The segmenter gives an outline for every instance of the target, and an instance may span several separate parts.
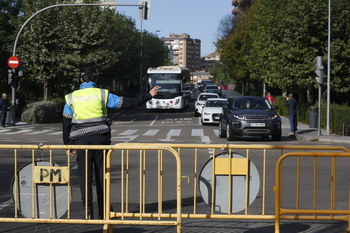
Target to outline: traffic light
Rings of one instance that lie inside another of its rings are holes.
[[[150,10],[150,0],[139,0],[139,5],[143,5],[141,6],[139,6],[139,18],[142,20],[147,20],[149,16]]]
[[[24,61],[20,61],[20,64],[18,68],[18,77],[22,77],[24,74],[25,69],[26,65],[26,62]]]
[[[15,70],[13,69],[9,69],[8,72],[8,84],[12,86],[11,87],[16,89],[17,91],[20,87],[20,83],[18,79],[18,75],[17,75]]]
[[[14,82],[15,78],[15,73],[12,69],[8,69],[8,84],[10,85]]]
[[[316,79],[319,84],[322,84],[323,82],[324,71],[324,67],[322,63],[322,56],[317,56],[315,59],[316,63],[315,64],[316,70],[315,68],[316,77],[317,75]]]

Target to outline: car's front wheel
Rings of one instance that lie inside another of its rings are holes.
[[[232,141],[236,138],[235,137],[232,130],[230,125],[231,125],[228,121],[226,129],[226,136],[228,141]]]
[[[222,124],[223,123],[219,122],[219,137],[222,138],[226,138],[226,129],[224,129]]]

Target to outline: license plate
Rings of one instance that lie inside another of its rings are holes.
[[[220,118],[221,117],[217,116],[213,118],[216,120],[219,120]]]
[[[250,123],[250,126],[253,127],[265,127],[265,123]]]

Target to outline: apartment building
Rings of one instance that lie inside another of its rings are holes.
[[[201,40],[191,38],[189,34],[185,33],[179,34],[171,33],[168,38],[163,37],[161,39],[168,48],[170,52],[169,56],[171,61],[173,65],[177,65],[181,67],[187,67],[193,72],[200,70],[201,66],[200,47],[201,49]]]

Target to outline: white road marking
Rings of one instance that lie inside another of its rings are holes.
[[[157,129],[154,129],[156,130],[149,130],[142,135],[144,136],[154,136],[161,130]]]
[[[41,131],[36,131],[28,133],[27,135],[30,135],[43,134],[54,131],[52,130],[43,130]]]
[[[140,135],[132,135],[134,136],[129,136],[115,137],[111,137],[112,141],[124,142],[125,143],[132,141],[138,137]]]
[[[112,124],[121,124],[132,123],[136,120],[134,119],[133,119],[129,121],[117,121]]]
[[[139,130],[128,130],[124,131],[125,132],[118,134],[121,135],[131,135],[138,131]]]
[[[62,134],[62,133],[61,129],[60,131],[52,132],[54,133],[50,133],[47,135],[58,135]]]
[[[22,130],[6,133],[8,134],[12,134],[10,135],[17,134],[21,134],[30,132],[34,131],[31,129],[29,130]]]
[[[216,136],[217,137],[219,137],[219,129],[213,129],[214,133]]]
[[[201,141],[204,143],[209,144],[211,141],[209,137],[210,136],[205,136],[204,134],[204,130],[202,129],[192,129],[192,133],[191,136],[197,136],[201,137]]]
[[[179,136],[181,132],[181,129],[170,129],[167,135],[172,136]]]
[[[159,115],[158,114],[152,122],[151,122],[150,126],[152,126],[156,121],[158,119]]]
[[[192,129],[191,137],[192,136],[203,136],[204,134],[204,133],[203,129]]]
[[[2,209],[7,207],[8,205],[12,204],[12,199],[10,199],[5,202],[1,204],[0,205],[0,210],[2,210]]]
[[[169,131],[166,138],[164,139],[158,139],[158,140],[167,142],[174,141],[175,141],[175,139],[171,139],[171,137],[175,136],[179,136],[181,132],[181,129],[173,129],[169,130]]]

